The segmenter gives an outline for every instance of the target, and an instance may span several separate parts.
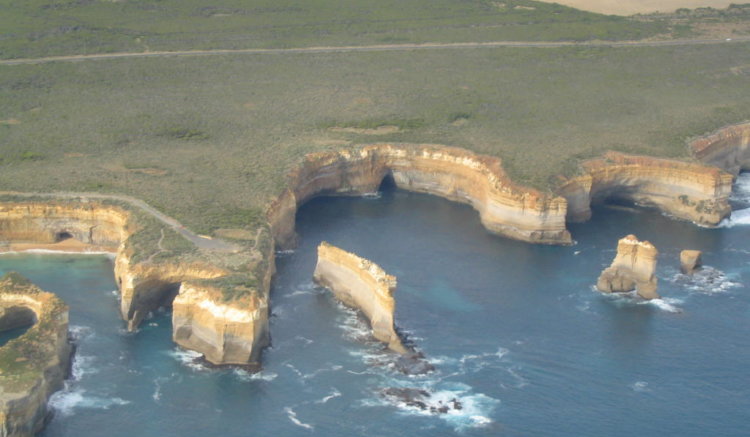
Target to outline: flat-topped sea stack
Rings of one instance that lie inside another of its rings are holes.
[[[649,241],[639,241],[633,234],[618,240],[617,253],[611,265],[603,271],[597,282],[597,287],[600,291],[609,293],[616,292],[627,292],[635,290],[639,296],[645,299],[655,299],[660,297],[656,292],[657,286],[657,279],[655,275],[658,251]]]
[[[684,250],[680,252],[680,257],[681,273],[688,275],[692,275],[696,270],[702,266],[702,260],[701,258],[702,252],[697,250]]]
[[[539,244],[570,244],[572,239],[565,225],[566,203],[564,198],[513,183],[502,167],[500,158],[477,154],[463,149],[434,145],[402,144],[374,144],[343,150],[310,154],[288,175],[288,187],[270,206],[267,216],[279,248],[292,247],[295,241],[294,225],[297,208],[314,197],[325,195],[360,195],[376,192],[386,176],[392,178],[398,188],[435,195],[451,200],[469,204],[478,211],[483,225],[491,232],[511,238]]]
[[[395,301],[393,294],[396,288],[396,278],[387,274],[377,264],[322,241],[318,248],[318,259],[314,274],[315,282],[332,290],[336,298],[348,306],[360,310],[366,316],[370,323],[374,337],[387,344],[390,349],[401,354],[407,354],[412,352],[403,345],[402,340],[396,331],[394,323]]]
[[[68,307],[63,301],[53,294],[41,290],[17,273],[8,273],[0,281],[0,331],[32,325],[25,333],[0,347],[0,435],[4,437],[32,437],[42,429],[48,417],[47,402],[52,393],[61,389],[69,366],[72,348],[68,340]]]

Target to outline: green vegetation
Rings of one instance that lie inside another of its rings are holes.
[[[303,47],[308,46],[509,40],[552,40],[637,39],[670,32],[668,19],[639,20],[594,14],[554,4],[523,0],[407,0],[391,1],[349,0],[255,0],[251,2],[240,0],[143,0],[121,1],[93,0],[5,0],[0,3],[0,58],[8,58],[127,51],[152,51],[181,49]]]
[[[452,145],[500,157],[514,181],[550,191],[562,175],[575,175],[581,161],[611,150],[688,159],[684,140],[750,118],[750,42],[724,44],[662,47],[454,48],[437,50],[223,55],[200,57],[158,57],[0,66],[0,189],[24,191],[94,191],[133,195],[177,219],[197,233],[215,235],[218,230],[240,230],[259,239],[236,241],[266,254],[272,246],[265,222],[266,205],[286,188],[286,175],[307,153],[385,141]],[[197,0],[138,0],[119,2],[91,0],[6,0],[0,4],[0,58],[7,58],[123,51],[332,46],[400,43],[517,40],[580,40],[713,35],[717,26],[735,36],[750,28],[750,6],[734,6],[724,11],[701,10],[627,18],[592,14],[553,4],[521,0],[482,1],[426,0],[377,1],[359,0],[270,0],[201,2]],[[267,269],[266,259],[249,259],[250,255],[200,253],[179,234],[147,214],[134,210],[139,231],[131,239],[137,261],[209,260],[233,272],[217,281],[230,301],[256,287]]]
[[[220,228],[241,228],[253,231],[262,220],[267,203],[286,186],[286,174],[306,153],[381,141],[447,144],[499,156],[514,179],[546,190],[558,173],[575,174],[579,161],[609,150],[686,158],[685,139],[750,118],[750,43],[733,43],[709,46],[605,48],[570,47],[553,49],[494,48],[408,52],[382,52],[127,59],[90,62],[0,66],[0,119],[16,119],[20,122],[0,128],[0,188],[23,191],[97,191],[128,194],[142,199],[200,233],[209,234]],[[329,127],[374,128],[385,125],[396,125],[400,129],[381,135],[336,130]],[[174,125],[204,133],[205,139],[187,139],[163,134]],[[40,155],[45,159],[19,159],[21,151]],[[161,172],[122,171],[149,167],[160,168]]]
[[[20,337],[11,340],[0,348],[0,388],[7,393],[11,393],[26,389],[39,381],[45,368],[57,353],[53,342],[58,334],[57,315],[67,310],[67,306],[58,298],[53,296],[41,297],[44,292],[34,285],[27,279],[18,273],[14,272],[8,272],[0,280],[0,293],[8,292],[28,295],[35,298],[40,297],[44,302],[44,312],[38,321]]]

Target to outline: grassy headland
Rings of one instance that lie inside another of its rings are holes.
[[[427,142],[458,146],[501,157],[515,181],[548,190],[557,174],[575,174],[579,161],[609,150],[686,158],[685,138],[750,118],[750,42],[704,46],[606,48],[602,47],[452,49],[425,51],[273,54],[174,58],[166,57],[0,66],[0,187],[8,191],[98,191],[133,195],[183,222],[198,233],[211,234],[226,228],[254,230],[264,223],[264,206],[284,188],[286,172],[308,152],[382,141]],[[133,41],[148,41],[150,49],[189,49],[213,47],[352,45],[356,44],[406,41],[475,41],[505,39],[576,39],[571,29],[580,28],[583,39],[608,37],[591,29],[598,26],[615,39],[657,35],[673,27],[674,16],[626,18],[596,15],[554,5],[519,0],[499,2],[336,2],[328,1],[255,3],[224,1],[207,6],[199,1],[11,2],[2,6],[2,58],[117,50],[142,50]],[[54,28],[76,22],[85,29],[52,34],[31,42],[20,29]],[[721,18],[718,13],[704,19],[749,21],[742,14]],[[685,26],[703,22],[699,13],[691,13]],[[95,49],[86,42],[89,37],[100,43]]]

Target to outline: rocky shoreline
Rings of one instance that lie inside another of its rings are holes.
[[[64,379],[68,373],[72,351],[68,335],[68,307],[63,301],[53,294],[41,290],[17,273],[8,273],[0,281],[0,330],[32,324],[28,331],[0,348],[0,435],[7,437],[32,437],[44,427],[49,415],[47,402],[52,393],[62,388]]]
[[[295,218],[298,207],[313,197],[327,195],[357,196],[375,192],[387,177],[401,189],[432,194],[471,205],[477,210],[485,227],[491,232],[514,239],[541,244],[569,244],[573,242],[565,223],[589,219],[592,203],[604,201],[612,196],[655,207],[670,215],[706,226],[715,226],[731,212],[728,203],[734,174],[750,166],[750,122],[728,127],[689,143],[689,148],[697,163],[614,153],[583,163],[581,175],[563,180],[550,193],[514,184],[503,170],[502,160],[453,147],[405,144],[378,144],[307,155],[289,174],[287,187],[267,205],[267,227],[258,230],[254,243],[236,240],[237,250],[199,249],[172,229],[121,203],[85,198],[52,200],[48,197],[6,196],[0,199],[0,238],[7,243],[51,244],[67,237],[116,252],[115,274],[121,296],[121,315],[132,331],[148,313],[163,305],[173,305],[173,338],[178,345],[202,353],[211,364],[258,366],[263,348],[269,344],[268,315],[270,284],[274,271],[275,250],[295,246]]]

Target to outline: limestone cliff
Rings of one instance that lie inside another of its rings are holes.
[[[0,280],[0,330],[32,324],[28,331],[0,348],[0,435],[7,437],[31,437],[41,430],[48,416],[47,401],[52,393],[61,388],[68,368],[72,349],[68,341],[68,307],[53,294],[42,291],[16,273],[9,273]]]
[[[45,243],[53,243],[62,238],[71,237],[90,245],[113,248],[117,248],[132,230],[128,228],[129,214],[121,208],[104,205],[83,200],[75,205],[52,202],[0,202],[0,236],[3,240],[10,241]]]
[[[332,290],[335,296],[345,304],[361,311],[370,322],[374,337],[387,344],[390,349],[402,354],[410,352],[404,345],[394,326],[395,301],[393,294],[396,288],[396,278],[387,274],[377,264],[324,242],[318,246],[318,259],[314,274],[315,282]]]
[[[692,275],[696,270],[702,266],[702,262],[701,258],[702,252],[697,250],[683,250],[680,254],[681,271],[683,274]]]
[[[690,150],[695,158],[707,164],[716,166],[736,175],[742,170],[750,170],[750,122],[724,127],[711,134],[695,139],[689,143]]]
[[[294,222],[297,208],[311,198],[321,195],[360,195],[376,191],[386,176],[391,176],[399,188],[436,195],[473,206],[479,213],[483,225],[492,232],[512,238],[535,243],[550,244],[570,244],[572,239],[565,226],[566,200],[514,184],[503,170],[501,160],[494,157],[479,155],[462,149],[430,145],[378,144],[359,147],[355,149],[310,154],[305,157],[303,162],[289,174],[288,188],[270,205],[267,216],[279,248],[294,245]]]
[[[654,299],[660,296],[656,293],[657,281],[655,273],[658,251],[652,244],[647,241],[640,242],[633,234],[618,240],[617,253],[611,265],[603,271],[598,280],[597,287],[601,292],[627,292],[635,289],[639,295],[645,299]]]
[[[557,192],[568,201],[568,221],[585,221],[591,217],[591,204],[610,198],[624,199],[642,205],[654,207],[673,216],[692,221],[703,226],[715,226],[732,212],[727,200],[732,188],[732,176],[716,168],[703,165],[671,160],[609,152],[604,157],[583,163],[584,174],[567,180],[561,185]]]
[[[262,254],[254,247],[240,253],[201,252],[173,231],[162,226],[154,220],[121,205],[83,199],[66,201],[17,201],[0,203],[0,238],[8,242],[52,242],[63,236],[116,251],[115,276],[120,292],[120,311],[130,330],[135,330],[146,315],[161,306],[169,306],[175,300],[178,304],[173,314],[174,340],[182,346],[203,353],[208,361],[214,364],[258,364],[261,349],[268,344],[267,310],[271,276],[273,272],[273,245],[269,244]],[[233,317],[239,312],[246,312],[253,317]],[[182,290],[187,294],[179,300],[175,298]],[[174,241],[169,245],[167,235],[171,235]]]

